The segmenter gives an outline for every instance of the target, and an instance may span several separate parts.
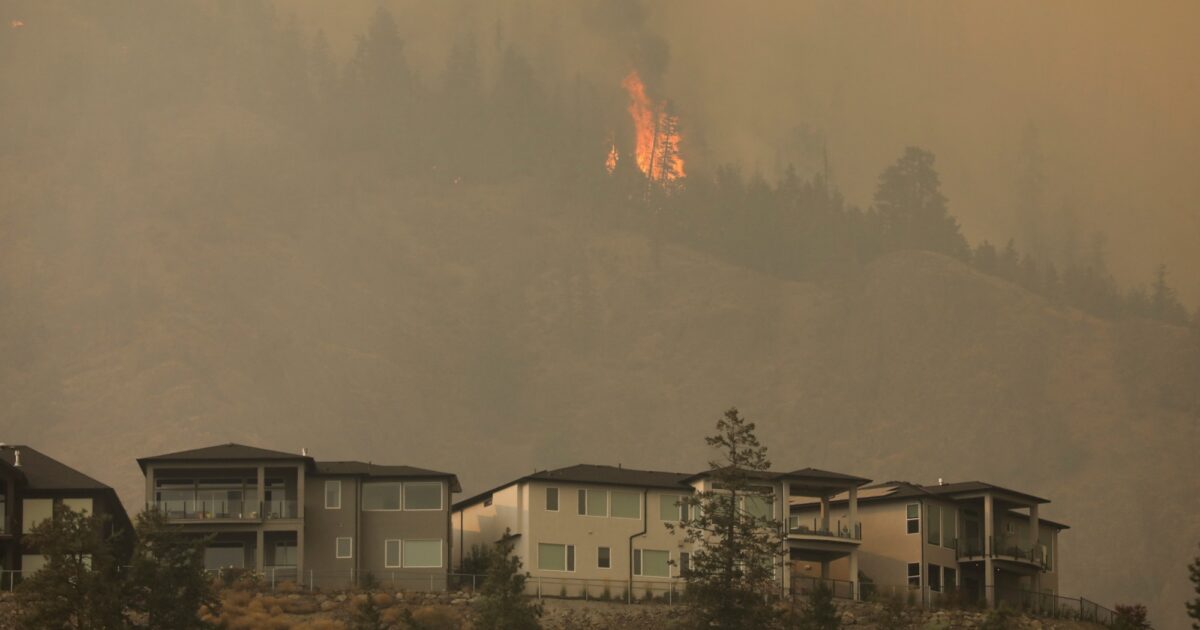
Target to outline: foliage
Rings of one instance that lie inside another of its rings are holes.
[[[129,606],[145,615],[145,627],[165,630],[201,628],[210,626],[199,618],[198,611],[204,606],[214,614],[218,612],[218,599],[204,568],[204,548],[208,539],[184,533],[180,528],[169,525],[164,515],[156,510],[147,510],[138,515],[135,527],[137,541],[128,575],[129,585]]]
[[[736,408],[731,408],[718,420],[715,435],[706,438],[707,444],[719,452],[719,458],[709,463],[712,489],[695,493],[683,500],[688,507],[689,518],[680,524],[685,541],[694,545],[687,581],[689,613],[697,626],[729,629],[767,627],[777,615],[767,599],[775,592],[775,573],[782,569],[782,526],[777,520],[761,517],[746,508],[749,501],[774,501],[769,488],[754,484],[771,467],[764,448],[754,435],[755,425],[741,417]]]
[[[1115,615],[1114,622],[1112,626],[1113,630],[1149,630],[1151,627],[1148,620],[1148,610],[1143,604],[1117,604],[1115,607]]]
[[[1017,625],[1014,611],[1002,602],[997,607],[987,612],[979,626],[979,630],[1009,630]]]
[[[904,600],[892,593],[881,598],[881,609],[879,614],[876,619],[876,625],[879,630],[899,630],[908,626],[903,617],[906,607]]]
[[[357,603],[354,608],[350,625],[351,630],[383,630],[385,627],[380,610],[373,597],[368,594],[359,598]]]
[[[541,605],[530,600],[524,593],[528,574],[521,571],[522,564],[519,558],[512,554],[513,545],[507,534],[493,548],[487,563],[488,571],[477,607],[476,628],[480,630],[532,630],[540,628],[539,618],[543,615]]]
[[[117,536],[109,532],[109,517],[74,511],[61,504],[57,504],[51,517],[37,524],[25,537],[26,544],[42,553],[46,559],[45,567],[20,583],[19,595],[24,613],[19,623],[22,628],[66,628],[84,630],[102,630],[126,627],[124,582],[119,572],[119,560],[115,551],[118,547]]]
[[[1188,615],[1192,620],[1192,626],[1193,630],[1200,630],[1200,555],[1198,555],[1188,567],[1189,573],[1189,578],[1193,585],[1194,591],[1196,596],[1186,604]]]
[[[840,616],[833,599],[833,592],[825,583],[821,582],[808,592],[806,600],[798,612],[790,613],[787,626],[799,630],[837,630],[840,626]]]

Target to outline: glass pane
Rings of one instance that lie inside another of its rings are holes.
[[[376,482],[363,484],[363,510],[400,510],[401,483],[396,482]]]
[[[575,550],[574,545],[567,545],[566,550],[566,567],[568,571],[575,571]]]
[[[331,508],[340,508],[341,485],[341,481],[327,481],[325,487],[326,498],[325,499],[326,507]]]
[[[237,568],[244,568],[245,554],[242,545],[232,546],[225,546],[211,546],[205,549],[205,568],[209,570],[213,570],[232,567]]]
[[[669,577],[669,552],[660,550],[642,550],[642,575],[646,576]]]
[[[587,492],[583,488],[578,491],[578,514],[583,515],[587,513],[586,504],[586,500]]]
[[[53,503],[52,499],[24,499],[22,503],[22,530],[25,534],[31,532],[38,523],[49,518],[53,515]]]
[[[442,567],[442,540],[405,540],[403,543],[404,551],[403,556],[405,568]]]
[[[640,495],[635,493],[623,492],[618,492],[614,491],[612,494],[612,516],[624,518],[640,518]]]
[[[744,505],[746,512],[753,517],[761,519],[770,519],[773,515],[773,503],[770,497],[758,496],[746,496]]]
[[[339,558],[349,558],[352,554],[352,538],[337,538],[336,543],[336,556]]]
[[[387,540],[385,543],[385,567],[400,567],[400,560],[401,546],[399,540]]]
[[[660,501],[659,516],[661,521],[676,521],[680,520],[680,506],[676,504],[680,501],[680,497],[676,495],[660,495]]]
[[[552,511],[558,511],[558,488],[546,488],[546,509]]]
[[[565,557],[565,545],[557,544],[538,543],[538,568],[542,570],[551,570],[564,571],[566,566]]]
[[[956,529],[956,510],[947,508],[942,508],[942,543],[944,547],[951,548],[956,548],[957,544]]]
[[[929,544],[935,545],[940,544],[940,536],[941,526],[940,507],[936,505],[928,505],[927,534],[927,540]]]
[[[607,516],[608,491],[589,490],[587,493],[587,514],[591,516]]]
[[[405,483],[404,488],[404,506],[406,510],[419,510],[424,509],[433,510],[442,509],[442,483]]]
[[[91,498],[65,498],[61,501],[65,507],[74,511],[91,513],[93,509],[92,500]]]
[[[600,547],[598,550],[598,567],[603,568],[609,568],[611,563],[610,556],[610,549],[607,547]]]
[[[912,519],[918,518],[919,514],[919,504],[908,504],[907,507],[907,518]]]

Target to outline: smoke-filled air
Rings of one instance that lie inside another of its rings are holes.
[[[32,445],[115,487],[131,515],[147,501],[137,458],[229,441],[334,459],[403,464],[457,473],[466,497],[535,471],[584,463],[683,473],[703,469],[710,456],[702,437],[731,405],[753,419],[777,469],[812,467],[886,481],[980,480],[1050,498],[1042,516],[1071,526],[1061,534],[1061,590],[1104,603],[1146,603],[1156,628],[1186,628],[1187,566],[1200,540],[1200,167],[1200,4],[1192,1],[815,1],[299,0],[5,0],[0,3],[0,441]]]

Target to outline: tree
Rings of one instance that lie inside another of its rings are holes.
[[[493,548],[487,564],[487,575],[484,581],[477,610],[478,614],[474,627],[483,630],[534,630],[540,628],[541,606],[529,600],[524,593],[528,574],[521,571],[522,565],[520,559],[512,554],[513,545],[507,531],[505,535]]]
[[[915,147],[908,147],[903,156],[881,174],[874,198],[874,204],[882,224],[885,249],[922,249],[939,252],[965,259],[969,256],[970,250],[956,220],[949,213],[945,196],[941,193],[939,176],[934,168],[935,157],[931,152]]]
[[[840,626],[840,617],[836,606],[833,600],[833,592],[823,581],[809,591],[807,600],[799,613],[789,620],[789,626],[798,630],[837,630]]]
[[[1151,289],[1150,302],[1151,316],[1161,321],[1186,326],[1188,318],[1186,309],[1179,301],[1173,288],[1166,283],[1167,269],[1165,264],[1161,264],[1156,268],[1155,281]]]
[[[121,532],[109,532],[109,517],[75,511],[61,504],[55,506],[52,517],[39,522],[26,537],[26,543],[44,554],[46,562],[42,568],[20,584],[20,597],[24,611],[20,626],[27,628],[66,628],[82,630],[103,630],[125,627],[123,582],[119,573],[118,556]]]
[[[198,612],[203,606],[216,613],[219,601],[205,572],[204,551],[208,538],[186,534],[179,528],[168,524],[165,515],[156,510],[147,510],[138,515],[135,527],[137,540],[129,572],[129,607],[145,614],[145,627],[166,630],[204,628],[211,626],[200,619]]]
[[[682,501],[688,508],[689,518],[681,523],[685,541],[695,545],[686,579],[689,611],[697,627],[730,629],[766,627],[775,621],[776,613],[767,599],[775,588],[775,572],[782,569],[783,537],[781,524],[760,508],[773,502],[770,489],[756,483],[771,467],[764,448],[754,434],[755,424],[742,418],[736,408],[730,408],[716,424],[716,434],[706,438],[706,443],[718,451],[719,457],[709,463],[713,489],[696,493]]]
[[[1189,573],[1189,578],[1192,583],[1196,597],[1186,603],[1187,615],[1193,620],[1192,625],[1192,630],[1200,630],[1200,555],[1198,555],[1188,567]]]
[[[1141,604],[1134,604],[1130,605],[1118,604],[1115,608],[1115,618],[1112,626],[1113,630],[1149,630],[1151,626],[1148,620],[1148,612],[1146,607]]]

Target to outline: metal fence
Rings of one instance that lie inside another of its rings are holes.
[[[1029,612],[1043,616],[1076,619],[1095,622],[1111,626],[1117,618],[1115,611],[1082,597],[1075,598],[1061,596],[1049,593],[1042,593],[1019,589],[994,587],[996,605],[1006,605],[1017,610]]]

